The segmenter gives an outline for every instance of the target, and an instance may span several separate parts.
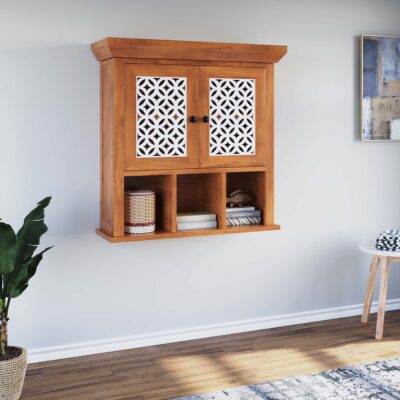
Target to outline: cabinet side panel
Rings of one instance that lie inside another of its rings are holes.
[[[266,215],[264,221],[265,225],[270,225],[274,224],[274,64],[268,64],[266,67],[266,130],[266,147],[265,145],[266,153],[266,168],[267,166],[266,175],[265,187],[266,193]]]
[[[100,205],[101,221],[100,226],[103,231],[111,235],[113,234],[113,193],[114,189],[113,170],[113,83],[113,65],[110,63],[101,64],[101,200]]]
[[[123,173],[124,169],[124,142],[123,138],[124,126],[124,106],[125,102],[124,93],[124,65],[122,61],[113,59],[113,64],[113,148],[113,179],[114,184],[113,191],[113,228],[114,236],[124,236],[124,177]]]

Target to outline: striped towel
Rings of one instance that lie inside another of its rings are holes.
[[[236,226],[253,225],[257,225],[261,224],[261,217],[245,217],[241,218],[227,218],[226,221],[226,226],[229,227]]]

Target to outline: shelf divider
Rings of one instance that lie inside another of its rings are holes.
[[[226,172],[223,172],[219,175],[221,175],[221,186],[220,193],[221,211],[219,215],[218,213],[218,226],[221,230],[226,228],[226,208],[227,188],[227,176]]]
[[[166,215],[168,215],[168,221],[167,230],[174,233],[177,231],[177,176],[178,175],[174,174],[169,176],[169,182],[168,180],[169,187],[167,205],[166,204],[167,210]]]
[[[226,178],[224,173],[213,173],[208,175],[206,190],[206,192],[204,196],[205,208],[211,212],[216,214],[219,228],[225,227],[225,208],[223,203],[223,199],[225,195],[223,190],[226,185]]]

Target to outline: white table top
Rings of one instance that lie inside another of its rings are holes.
[[[380,250],[376,249],[376,245],[375,241],[367,241],[369,242],[364,242],[359,245],[359,250],[360,250],[366,253],[379,256],[394,257],[399,257],[400,259],[400,251],[396,252],[392,251],[388,251]]]

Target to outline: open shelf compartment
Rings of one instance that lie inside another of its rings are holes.
[[[125,234],[121,236],[113,236],[99,229],[97,233],[111,242],[126,242],[181,237],[202,236],[235,233],[277,230],[281,227],[273,223],[273,209],[269,206],[273,199],[268,191],[268,183],[271,179],[268,175],[268,171],[264,168],[254,168],[216,169],[198,172],[189,170],[159,171],[153,171],[149,172],[137,171],[137,176],[130,173],[124,177],[124,190],[145,189],[154,190],[156,194],[156,232],[147,234]],[[226,227],[226,199],[229,194],[240,189],[252,197],[251,204],[261,211],[262,223],[258,225],[231,227]],[[202,211],[216,213],[218,225],[216,229],[199,229],[183,231],[177,231],[177,212],[200,212]],[[124,211],[123,206],[120,211],[123,216]]]
[[[174,199],[176,196],[176,175],[154,175],[152,176],[133,176],[125,177],[125,183],[124,187],[125,191],[137,189],[146,190],[154,190],[156,197],[156,233],[166,233],[175,232],[176,210]],[[139,236],[148,235],[150,234],[137,235],[136,233],[134,236]],[[132,236],[131,234],[125,233],[125,235]]]
[[[256,209],[261,211],[261,225],[266,225],[267,217],[266,218],[267,210],[266,177],[266,171],[258,171],[254,172],[242,172],[226,173],[226,196],[227,198],[234,192],[241,189],[244,193],[250,195],[252,199],[248,204],[244,204],[244,206],[254,206]],[[248,226],[244,225],[239,227],[228,227],[231,229],[245,229],[253,225]]]
[[[207,174],[183,174],[177,176],[177,213],[200,212],[208,212],[216,214],[217,218],[217,228],[223,228],[225,225],[225,188],[226,182],[225,177],[225,173],[209,173]]]

